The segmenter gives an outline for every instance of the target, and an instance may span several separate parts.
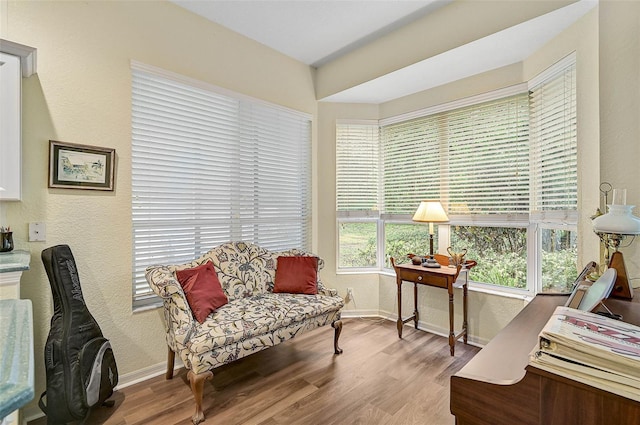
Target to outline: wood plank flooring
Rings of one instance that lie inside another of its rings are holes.
[[[235,424],[277,425],[286,424],[313,425],[353,424],[379,425],[453,425],[454,418],[449,411],[449,378],[473,357],[479,348],[457,343],[455,357],[450,357],[447,339],[405,325],[402,340],[398,339],[395,322],[378,319],[355,319],[345,319],[340,344],[345,353],[336,357],[333,353],[333,328],[326,327],[304,334],[294,339],[215,370],[213,380],[206,383],[203,404],[207,424]],[[173,424],[188,425],[194,409],[194,403],[184,369],[180,370],[171,381],[161,376],[117,391],[114,396],[115,407],[97,409],[90,417],[89,424],[129,425],[138,424],[160,425]],[[29,423],[29,425],[46,425],[46,417]]]

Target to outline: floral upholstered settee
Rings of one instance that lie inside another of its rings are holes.
[[[168,266],[153,266],[146,269],[146,278],[154,292],[163,298],[166,334],[169,350],[167,372],[167,379],[172,379],[176,352],[178,353],[188,371],[188,376],[196,405],[196,411],[191,420],[196,424],[204,420],[202,404],[204,382],[213,377],[212,369],[278,344],[306,331],[330,324],[335,328],[334,352],[339,355],[342,351],[338,346],[338,340],[341,330],[340,311],[345,304],[335,289],[326,289],[316,274],[312,275],[317,293],[312,295],[297,293],[279,292],[284,279],[295,280],[284,275],[285,260],[309,260],[313,255],[297,250],[272,252],[253,244],[241,242],[230,242],[214,248],[199,258],[187,264]],[[227,302],[210,313],[205,312],[198,317],[199,307],[191,308],[194,303],[193,295],[183,281],[178,279],[182,272],[212,265]],[[278,257],[308,257],[281,260],[283,266],[277,281]],[[322,268],[323,262],[318,258],[316,271]]]

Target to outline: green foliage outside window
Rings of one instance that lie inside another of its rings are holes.
[[[513,288],[525,289],[527,285],[527,231],[523,228],[462,226],[451,225],[451,246],[454,251],[468,250],[466,257],[478,261],[478,265],[471,270],[470,280]],[[576,264],[577,252],[575,231],[542,229],[542,279],[544,292],[565,292],[570,290],[578,272]],[[377,245],[376,222],[349,222],[340,224],[340,268],[372,267],[376,265]],[[427,255],[429,251],[429,242],[428,227],[423,225],[386,223],[385,228],[385,267],[391,267],[389,258],[394,257],[399,264],[408,262],[407,254]],[[434,251],[437,252],[437,233],[434,237]]]
[[[571,291],[574,282],[578,274],[576,232],[566,230],[550,229],[542,229],[541,233],[542,241],[542,287],[544,292],[566,292]]]
[[[339,224],[339,268],[353,268],[376,267],[376,252],[377,231],[375,222],[344,222]]]
[[[457,252],[467,248],[466,258],[473,259],[479,263],[471,270],[469,278],[474,281],[489,283],[502,286],[523,289],[527,287],[527,244],[526,229],[520,228],[467,226],[455,226],[451,225],[451,245],[453,250]]]
[[[377,253],[376,223],[368,222],[348,222],[340,224],[340,268],[354,268],[375,266]],[[427,255],[429,251],[429,243],[428,226],[408,224],[386,224],[385,229],[386,242],[385,267],[391,267],[389,258],[393,256],[398,264],[409,262],[407,254]],[[437,252],[437,233],[434,237],[434,251]]]
[[[429,254],[429,225],[399,224],[385,224],[385,267],[391,267],[390,261],[390,257],[394,258],[397,264],[407,263],[410,261],[406,254],[413,254],[423,256]],[[434,236],[434,253],[438,252],[437,245],[438,247],[437,230]]]

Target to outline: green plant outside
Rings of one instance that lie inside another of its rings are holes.
[[[339,268],[353,268],[376,267],[376,261],[376,222],[349,222],[339,224],[339,241],[340,245],[339,258]],[[373,250],[370,248],[373,240]]]
[[[451,226],[451,245],[454,252],[467,248],[466,258],[475,259],[479,264],[471,270],[470,280],[506,287],[525,289],[527,280],[526,228],[462,226]],[[544,230],[543,235],[542,270],[543,292],[569,292],[578,273],[576,264],[577,252],[574,235],[567,231],[552,231]],[[340,268],[374,267],[376,263],[377,247],[376,222],[349,222],[340,224]],[[391,267],[389,257],[394,257],[397,263],[405,263],[409,261],[407,254],[427,255],[429,251],[428,226],[420,225],[386,223],[385,228],[385,267]],[[437,235],[434,235],[434,251],[437,252]]]

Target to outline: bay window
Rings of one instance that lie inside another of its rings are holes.
[[[422,199],[436,199],[442,202],[450,218],[450,223],[440,226],[438,252],[444,252],[449,245],[456,251],[468,249],[467,257],[479,260],[470,277],[472,281],[516,291],[565,290],[577,275],[576,229],[577,223],[577,149],[575,85],[575,58],[572,54],[526,84],[376,122],[358,122],[338,121],[336,125],[336,179],[339,271],[382,270],[389,268],[389,256],[405,262],[407,253],[425,254],[429,251],[426,227],[412,222],[411,217]]]

